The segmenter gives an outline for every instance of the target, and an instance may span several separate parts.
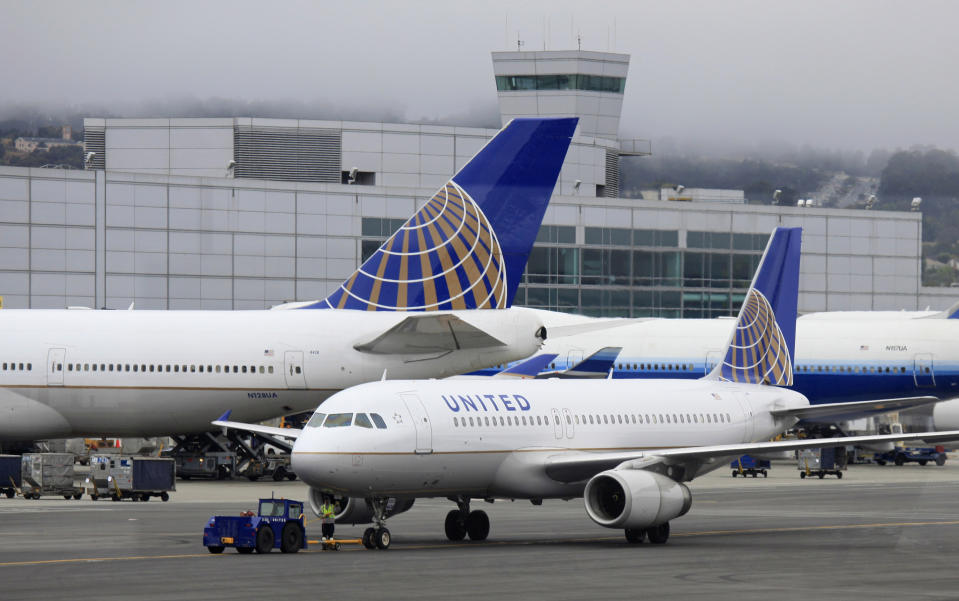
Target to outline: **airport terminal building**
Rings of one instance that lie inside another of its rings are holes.
[[[324,298],[496,133],[491,129],[381,123],[243,118],[207,119],[86,119],[84,123],[88,167],[83,171],[0,167],[0,293],[5,308],[60,308],[71,306],[152,309],[261,309],[287,301]],[[629,56],[585,51],[493,52],[493,66],[503,123],[516,116],[577,116],[581,119],[517,297],[518,304],[594,315],[700,317],[736,312],[773,226],[804,227],[800,311],[944,308],[954,302],[949,289],[921,288],[921,217],[920,213],[748,205],[737,202],[646,200],[619,197],[619,161],[622,156],[649,154],[648,142],[617,138]]]

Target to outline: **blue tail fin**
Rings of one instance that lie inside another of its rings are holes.
[[[793,382],[793,370],[801,240],[801,228],[780,228],[773,232],[738,317],[723,359],[706,378],[729,381],[790,386]]]
[[[508,308],[512,303],[578,120],[574,118],[532,119],[513,119],[345,282],[324,300],[305,307],[397,311]]]

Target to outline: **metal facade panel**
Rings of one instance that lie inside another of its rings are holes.
[[[234,143],[235,177],[292,181],[306,181],[339,183],[341,179],[342,130],[336,129],[267,127],[236,125],[234,129]]]

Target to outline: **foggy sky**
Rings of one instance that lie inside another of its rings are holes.
[[[959,80],[958,3],[943,1],[890,2],[877,0],[809,1],[568,1],[270,2],[238,1],[222,2],[36,1],[0,0],[0,35],[6,56],[0,63],[0,102],[83,106],[219,98],[255,103],[282,101],[363,108],[418,121],[494,111],[497,103],[489,51],[515,49],[517,32],[527,50],[576,48],[575,34],[582,34],[583,49],[631,54],[620,136],[705,142],[717,147],[777,143],[862,150],[929,145],[959,149]]]

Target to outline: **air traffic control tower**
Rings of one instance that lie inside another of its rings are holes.
[[[596,140],[595,144],[605,149],[605,186],[598,186],[597,196],[619,197],[619,155],[650,155],[650,142],[643,140],[622,140],[618,138],[621,112],[629,64],[629,55],[578,50],[559,51],[524,51],[492,52],[492,58],[502,123],[516,117],[574,116],[580,119],[577,135]]]

